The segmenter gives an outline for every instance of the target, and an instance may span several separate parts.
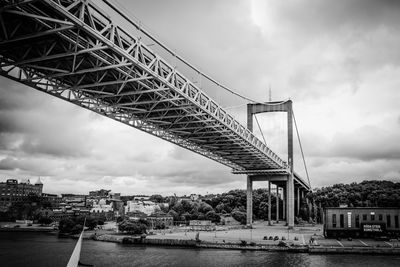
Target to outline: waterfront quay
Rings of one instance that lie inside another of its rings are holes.
[[[369,239],[328,239],[323,236],[322,231],[322,224],[297,226],[292,229],[288,229],[283,223],[276,223],[269,227],[266,221],[256,221],[252,228],[245,228],[229,229],[221,227],[213,231],[191,231],[189,227],[175,227],[170,229],[154,231],[143,239],[137,236],[133,236],[117,234],[110,231],[97,231],[93,238],[94,240],[118,243],[129,243],[143,245],[192,247],[203,248],[237,249],[244,250],[283,251],[309,253],[326,254],[400,254],[400,242],[396,240],[389,240],[389,241]],[[91,237],[88,232],[87,238]],[[198,236],[199,241],[195,241]]]
[[[196,238],[197,233],[199,233],[199,239],[202,241],[212,243],[237,243],[243,241],[250,244],[252,242],[263,245],[278,245],[280,241],[284,241],[288,244],[301,245],[307,245],[311,237],[322,237],[322,225],[311,226],[313,225],[295,227],[292,229],[288,229],[284,222],[276,223],[269,227],[267,221],[257,221],[253,223],[252,228],[240,227],[241,228],[216,227],[216,231],[191,231],[189,227],[185,227],[168,230],[159,230],[153,235],[146,236],[149,239],[156,239],[165,238],[170,239],[191,240]],[[276,240],[268,240],[270,237],[278,239]]]

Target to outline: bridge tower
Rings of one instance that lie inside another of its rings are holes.
[[[247,126],[250,131],[253,131],[253,115],[255,114],[267,112],[287,112],[288,146],[288,174],[282,175],[283,174],[270,173],[266,172],[261,174],[248,174],[247,179],[247,225],[252,225],[252,185],[253,181],[268,181],[270,186],[271,182],[277,184],[277,193],[279,187],[282,186],[283,190],[283,196],[284,200],[283,209],[285,213],[282,217],[286,217],[287,225],[290,229],[294,226],[295,206],[294,174],[293,167],[293,133],[292,100],[277,102],[255,103],[256,104],[251,103],[247,105]],[[277,213],[277,222],[280,216]],[[296,204],[299,205],[300,201],[299,199]],[[270,222],[272,218],[268,218]]]

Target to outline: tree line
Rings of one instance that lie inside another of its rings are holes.
[[[397,208],[400,207],[400,182],[396,182],[384,180],[366,180],[359,183],[354,182],[349,184],[345,184],[341,183],[330,186],[315,189],[306,196],[313,204],[313,211],[311,215],[317,219],[320,223],[322,216],[322,212],[325,207],[338,207],[341,205],[346,205],[349,207],[393,207]]]
[[[296,221],[320,221],[323,208],[328,207],[338,207],[343,204],[349,207],[400,207],[400,182],[396,182],[384,180],[367,180],[359,183],[355,182],[347,184],[340,183],[325,187],[316,188],[311,192],[307,194],[300,204],[300,213]],[[219,222],[219,215],[224,214],[231,214],[233,218],[245,225],[246,219],[246,191],[237,189],[224,193],[215,195],[212,197],[201,197],[202,202],[198,202],[186,200],[179,201],[175,196],[165,197],[158,195],[154,195],[149,198],[156,203],[169,203],[169,207],[161,210],[173,216],[175,221],[200,220],[206,219],[215,222]],[[268,210],[268,189],[262,188],[253,190],[253,220],[267,220]],[[276,195],[273,191],[271,194],[271,210],[272,218],[276,217]],[[283,202],[279,195],[279,211],[281,215]]]
[[[213,197],[201,197],[201,201],[181,200],[175,196],[163,197],[160,195],[152,195],[149,199],[157,203],[168,203],[168,207],[161,206],[162,210],[173,217],[175,221],[180,221],[182,222],[192,220],[209,220],[215,223],[219,223],[222,220],[220,215],[229,214],[236,220],[243,224],[246,224],[246,191],[237,189],[228,192],[212,196]],[[253,190],[253,219],[267,219],[268,207],[268,190],[263,188]],[[271,198],[271,212],[274,217],[276,210],[276,195],[272,193]],[[280,208],[282,211],[282,205],[280,202]],[[282,202],[282,199],[277,200]]]

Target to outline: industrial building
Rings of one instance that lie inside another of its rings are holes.
[[[361,207],[329,207],[324,209],[324,214],[323,218],[324,224],[324,237],[373,237],[400,237],[400,226],[399,224],[400,208]]]

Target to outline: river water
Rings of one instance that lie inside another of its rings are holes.
[[[93,264],[97,267],[104,266],[204,266],[306,266],[380,266],[400,266],[400,256],[348,255],[312,255],[305,253],[292,253],[211,249],[198,249],[167,247],[149,247],[111,243],[88,240],[84,240],[81,255],[81,262],[88,264]],[[76,240],[68,238],[58,238],[57,236],[45,233],[0,232],[0,267],[17,266],[29,266],[48,267],[66,266],[75,244]]]

